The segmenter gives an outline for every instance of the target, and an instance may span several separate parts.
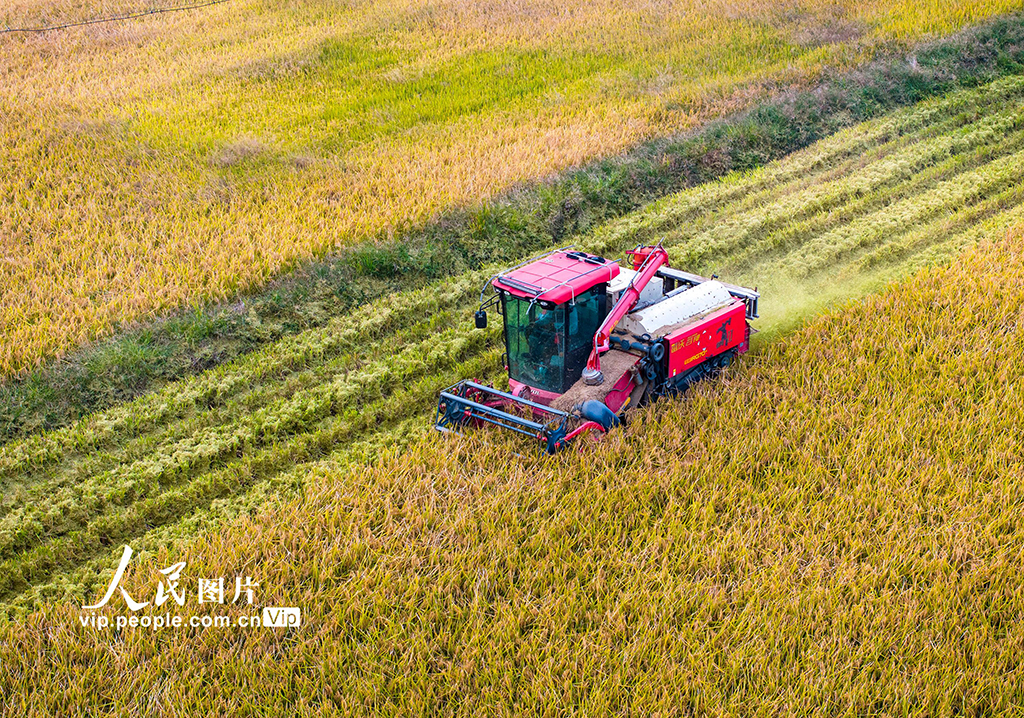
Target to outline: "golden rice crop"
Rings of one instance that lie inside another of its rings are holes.
[[[304,490],[304,478],[321,459],[356,461],[393,444],[404,445],[428,430],[438,390],[464,377],[501,381],[499,327],[481,333],[471,327],[470,312],[489,271],[484,270],[383,299],[228,364],[55,431],[7,443],[0,450],[0,621],[53,600],[83,600],[103,584],[111,545],[127,541],[140,550],[168,549],[228,518]],[[1024,148],[1024,129],[1017,109],[1024,98],[1024,77],[1005,77],[988,85],[928,101],[843,132],[760,170],[687,190],[606,225],[584,240],[589,248],[613,256],[639,242],[664,241],[676,265],[760,286],[763,293],[760,339],[777,333],[836,299],[853,297],[919,267],[947,261],[981,237],[998,235],[1024,218],[1024,192],[1017,178],[1022,164],[1008,161]]]
[[[604,442],[549,458],[534,452],[516,456],[517,442],[493,434],[418,442],[367,465],[313,466],[305,498],[241,521],[174,554],[164,551],[138,564],[125,584],[135,596],[152,595],[152,569],[185,559],[189,576],[255,574],[260,582],[258,604],[302,607],[303,625],[293,630],[83,628],[77,605],[57,605],[0,628],[0,681],[5,708],[23,715],[50,714],[70,703],[110,712],[200,712],[547,715],[565,714],[792,715],[796,714],[1013,715],[1023,698],[1017,668],[1024,647],[1020,496],[1024,462],[1019,420],[1024,408],[1024,229],[982,243],[948,268],[924,270],[870,298],[816,319],[799,332],[771,345],[722,380],[698,386],[682,400],[659,402]]]
[[[419,0],[380,0],[341,5],[320,0],[236,0],[213,8],[36,36],[5,36],[0,43],[0,278],[0,375],[19,371],[124,322],[252,286],[302,258],[431,216],[439,210],[485,199],[515,184],[741,107],[778,85],[810,80],[827,68],[851,66],[882,46],[945,32],[1021,6],[1020,0],[831,2],[764,0],[741,7],[730,2],[483,2],[436,5]],[[0,24],[20,25],[78,19],[135,7],[126,0],[103,3],[15,1],[0,11]]]

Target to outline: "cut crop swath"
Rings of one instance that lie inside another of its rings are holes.
[[[498,326],[484,333],[472,329],[471,306],[488,273],[483,271],[374,302],[325,326],[283,340],[242,359],[62,429],[5,445],[0,451],[0,480],[5,490],[0,512],[0,560],[4,561],[3,601],[20,610],[68,590],[83,598],[103,582],[101,568],[119,543],[155,546],[188,538],[204,516],[226,517],[255,509],[277,490],[287,495],[303,488],[301,467],[338,457],[365,456],[394,443],[408,427],[428,424],[436,390],[463,378],[497,378],[500,372]],[[1024,217],[1020,177],[1022,130],[1016,107],[1024,96],[1024,80],[1012,77],[910,108],[844,132],[768,167],[682,192],[595,231],[582,244],[584,249],[612,255],[642,242],[664,241],[675,264],[762,288],[762,328],[772,329],[820,308],[825,300],[849,298],[922,265],[946,261],[981,236],[1000,232]]]

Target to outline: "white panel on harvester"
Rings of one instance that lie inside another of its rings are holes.
[[[732,298],[729,292],[721,282],[710,280],[668,296],[661,301],[629,314],[620,326],[635,334],[646,333],[657,336],[665,327],[680,324],[691,318],[708,312],[731,302]]]

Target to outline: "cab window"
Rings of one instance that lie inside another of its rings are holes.
[[[503,294],[504,313],[510,378],[544,390],[561,393],[563,389],[565,358],[565,339],[566,309],[564,304],[547,310],[538,303],[507,294]]]

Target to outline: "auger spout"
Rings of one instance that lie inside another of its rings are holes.
[[[635,306],[643,290],[661,267],[668,264],[668,256],[666,251],[660,244],[655,247],[639,247],[631,253],[636,258],[646,256],[629,285],[622,293],[620,299],[601,325],[595,335],[593,349],[582,375],[583,381],[589,385],[601,385],[604,380],[600,365],[600,355],[609,350],[611,334],[615,327]]]

